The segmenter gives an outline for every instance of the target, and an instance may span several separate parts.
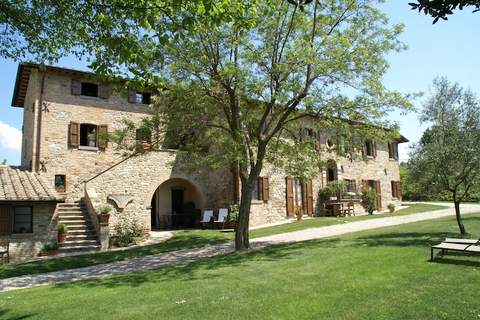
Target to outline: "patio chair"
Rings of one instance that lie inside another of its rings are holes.
[[[202,221],[201,219],[200,223],[202,226],[203,227],[207,226],[211,224],[211,221],[213,217],[213,210],[211,209],[205,209],[202,216]]]
[[[226,208],[220,208],[219,210],[218,219],[214,221],[214,224],[217,225],[223,229],[228,216],[228,209]]]
[[[435,257],[434,254],[434,250],[440,250],[440,256],[442,257],[446,255],[449,251],[460,252],[467,254],[480,254],[480,245],[470,244],[464,244],[452,243],[442,242],[442,243],[435,245],[434,244],[431,248],[431,261],[434,261]]]
[[[2,260],[2,264],[6,263],[9,263],[9,258],[10,260],[9,253],[9,241],[7,240],[0,240],[0,253]]]

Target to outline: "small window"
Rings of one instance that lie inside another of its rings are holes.
[[[396,143],[388,143],[389,158],[397,160],[398,158],[398,144]]]
[[[364,146],[365,151],[365,155],[370,157],[374,157],[375,156],[374,143],[372,141],[368,140],[366,140],[365,143],[365,148]]]
[[[347,192],[356,193],[356,182],[355,180],[345,179],[344,180],[346,184],[346,190]]]
[[[145,92],[130,90],[129,93],[129,101],[130,103],[141,104],[150,104],[151,102],[151,93],[147,92]]]
[[[81,95],[83,96],[98,97],[98,84],[85,82],[82,82],[81,85]]]
[[[55,187],[55,190],[58,192],[62,192],[62,193],[66,191],[66,176],[64,175],[55,175],[54,183]]]
[[[13,232],[16,233],[32,233],[32,220],[33,222],[32,215],[32,207],[23,206],[14,208],[14,219]]]
[[[97,127],[96,125],[88,124],[80,124],[80,146],[93,147],[97,147]]]

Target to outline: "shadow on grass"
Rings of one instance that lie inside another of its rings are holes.
[[[6,309],[0,309],[0,319],[11,320],[16,320],[27,319],[32,317],[36,314],[15,315],[9,315],[10,312]]]
[[[235,267],[237,272],[242,268],[247,267],[252,263],[261,261],[273,262],[285,259],[293,259],[297,253],[305,248],[305,244],[299,243],[284,245],[275,245],[259,250],[255,250],[247,252],[236,252],[198,260],[193,262],[180,264],[153,270],[155,271],[136,272],[100,279],[90,280],[79,282],[59,284],[54,288],[70,288],[74,287],[91,288],[105,287],[106,288],[113,288],[123,286],[137,287],[145,283],[160,283],[164,281],[175,279],[175,281],[188,281],[204,279],[212,279],[222,275],[220,270],[227,267]]]
[[[51,272],[84,267],[129,259],[149,255],[167,252],[201,247],[225,242],[230,239],[220,233],[206,236],[191,234],[194,232],[185,231],[161,243],[128,249],[121,251],[113,251],[75,256],[53,258],[55,259],[43,260],[21,264],[5,265],[0,267],[0,279]]]

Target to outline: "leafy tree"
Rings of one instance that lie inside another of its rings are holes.
[[[457,222],[461,233],[466,235],[466,230],[462,222],[460,208],[460,203],[466,199],[471,193],[478,189],[480,180],[480,168],[478,164],[480,160],[480,105],[478,100],[471,91],[462,88],[457,84],[452,84],[445,78],[437,78],[434,82],[434,93],[425,104],[420,120],[431,125],[411,154],[410,164],[412,176],[424,188],[433,193],[449,192],[454,202]]]
[[[197,23],[196,28],[163,47],[147,48],[140,55],[153,57],[156,50],[161,50],[167,66],[149,63],[166,81],[166,90],[159,91],[155,108],[159,121],[150,130],[164,133],[154,145],[170,145],[181,146],[178,157],[184,156],[194,166],[201,164],[213,167],[232,167],[238,171],[241,183],[241,194],[238,225],[235,241],[237,250],[249,248],[249,221],[252,190],[266,162],[292,175],[304,179],[316,174],[326,158],[313,147],[315,139],[307,134],[299,140],[298,131],[304,125],[316,130],[329,131],[339,138],[338,151],[355,158],[355,150],[365,137],[380,139],[392,138],[398,131],[379,128],[397,128],[382,120],[385,113],[394,108],[411,108],[408,100],[400,94],[386,90],[380,81],[388,66],[383,55],[390,51],[400,50],[404,47],[396,38],[403,28],[399,25],[390,27],[385,16],[373,6],[373,1],[328,0],[305,6],[282,1],[263,2],[244,14],[249,26],[229,22],[216,27],[206,22]],[[147,119],[143,124],[149,126]]]
[[[473,12],[476,12],[480,10],[480,2],[477,0],[417,0],[417,2],[413,2],[409,4],[413,10],[417,10],[433,17],[434,18],[433,23],[435,23],[440,19],[444,20],[448,20],[448,15],[453,14],[453,11],[457,9],[461,10],[465,7],[472,7],[474,8]]]

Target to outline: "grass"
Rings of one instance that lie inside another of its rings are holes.
[[[185,249],[191,249],[233,240],[233,232],[221,232],[217,230],[192,230],[187,231],[176,232],[173,237],[163,242],[158,244],[134,248],[122,251],[113,251],[77,256],[63,257],[14,265],[4,265],[0,266],[0,279],[26,275],[36,274],[89,266],[134,258],[142,256]],[[252,230],[251,233],[251,238],[260,237],[318,227],[354,221],[390,216],[392,214],[375,214],[377,215],[346,217],[339,218],[331,217],[326,217],[311,219],[293,223]],[[401,215],[443,209],[447,207],[427,204],[415,204],[408,208],[398,210],[394,215]]]
[[[201,260],[191,263],[149,271],[132,273],[108,278],[0,293],[0,318],[15,319],[99,319],[252,319],[425,319],[480,319],[478,289],[480,285],[480,257],[469,257],[454,255],[434,263],[429,262],[429,246],[448,236],[456,236],[457,230],[454,218],[445,218],[362,232],[333,238],[269,247],[263,250],[247,253],[235,253]],[[468,215],[463,220],[471,233],[480,236],[480,216]]]

